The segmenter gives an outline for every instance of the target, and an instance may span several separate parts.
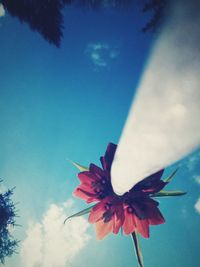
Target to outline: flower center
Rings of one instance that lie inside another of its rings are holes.
[[[130,213],[134,213],[134,211],[133,207],[129,206],[127,208],[127,212]]]
[[[104,178],[102,179],[101,180],[101,184],[104,185],[106,184],[106,179]]]
[[[92,182],[92,184],[91,185],[94,191],[97,195],[99,199],[102,199],[109,195],[112,190],[111,185],[108,180],[105,179],[107,178],[103,178],[98,181]]]
[[[103,214],[103,219],[105,223],[109,222],[111,219],[113,215],[112,208],[111,210],[112,204],[108,202],[106,202],[104,208],[105,208],[105,212]]]
[[[111,208],[112,204],[107,202],[104,207],[107,211],[108,210]]]

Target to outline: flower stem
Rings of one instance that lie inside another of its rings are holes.
[[[137,235],[137,234],[135,231],[131,234],[134,246],[136,255],[138,261],[138,265],[141,267],[144,267],[143,260],[143,258],[139,243]]]

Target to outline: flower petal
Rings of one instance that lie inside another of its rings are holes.
[[[96,193],[95,195],[92,191],[91,193],[89,188],[86,188],[89,190],[87,191],[83,189],[83,184],[81,185],[75,189],[75,192],[74,190],[73,195],[84,200],[88,203],[95,202],[93,201],[98,201],[98,199],[96,195]]]
[[[155,208],[151,210],[152,217],[151,215],[148,219],[149,224],[152,225],[157,225],[165,223],[165,220],[162,214],[158,208],[156,206]]]
[[[95,223],[103,218],[103,215],[105,211],[105,205],[102,201],[100,202],[99,203],[95,205],[91,211],[88,219],[89,223],[93,223],[91,224]]]
[[[158,192],[163,189],[166,185],[166,183],[161,180],[156,183],[158,184],[154,183],[153,185],[153,182],[150,188],[146,188],[142,189],[142,192],[146,193],[151,194]]]
[[[114,143],[109,143],[108,145],[104,156],[100,158],[100,160],[102,164],[103,169],[108,171],[110,172],[111,167],[114,156],[117,146],[118,145],[112,144]]]
[[[124,222],[124,212],[122,204],[116,197],[112,196],[110,196],[99,202],[92,210],[89,216],[89,222],[92,223],[96,223],[96,228],[97,236],[100,240],[101,239],[110,232],[112,232],[115,234],[117,234],[122,226]]]
[[[94,181],[98,180],[98,177],[96,176],[92,173],[88,171],[86,171],[78,173],[78,177],[79,179],[82,183],[90,185],[92,181]]]
[[[81,184],[77,187],[77,188],[82,191],[84,192],[89,196],[91,196],[91,194],[94,195],[95,193],[93,189],[90,185],[83,183]]]
[[[111,232],[112,232],[113,227],[113,223],[112,220],[109,221],[105,223],[103,220],[98,221],[95,225],[96,227],[96,233],[97,239],[101,240],[102,239],[108,234]]]
[[[136,216],[135,215],[136,228],[137,230],[143,237],[148,238],[149,238],[149,226],[148,219],[140,219]]]
[[[133,191],[139,191],[150,194],[155,193],[163,189],[164,187],[167,183],[161,180],[160,180],[162,175],[164,171],[165,170],[161,170],[149,176],[138,183],[129,191],[133,193],[135,192]]]
[[[124,218],[125,219],[123,207],[122,205],[119,205],[115,207],[115,210],[113,216],[113,233],[116,234],[119,232],[120,226],[121,228],[124,222]]]
[[[161,170],[151,175],[146,178],[145,179],[149,181],[160,180],[164,172],[164,169],[161,169]]]
[[[116,217],[118,216],[115,214],[113,216],[113,232],[114,234],[118,234],[120,227],[122,227],[123,223],[124,222],[120,219]]]
[[[156,225],[161,224],[165,222],[165,220],[160,211],[158,207],[157,208],[158,204],[159,203],[154,200],[150,199],[145,203],[147,208],[146,209],[146,218],[148,218],[149,224],[154,225]]]
[[[134,232],[136,226],[135,223],[135,215],[132,213],[128,213],[126,209],[125,210],[125,219],[123,225],[123,230],[126,235],[128,235],[132,233],[133,232]]]
[[[101,178],[105,177],[105,172],[100,168],[94,164],[90,164],[89,171],[90,169],[90,172],[94,174],[98,179],[103,179]]]

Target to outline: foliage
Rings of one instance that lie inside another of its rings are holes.
[[[143,28],[144,33],[145,32],[150,31],[155,31],[159,26],[162,22],[162,21],[165,16],[166,8],[166,4],[167,6],[166,0],[150,0],[146,2],[143,7],[143,11],[144,13],[149,12],[153,12],[152,18],[150,20]]]
[[[15,222],[16,214],[15,206],[11,199],[11,197],[13,193],[13,188],[12,190],[8,190],[4,193],[0,193],[0,261],[3,265],[5,261],[5,257],[10,256],[15,252],[16,252],[16,248],[18,243],[13,237],[10,232],[10,228],[15,226]]]
[[[159,26],[164,16],[164,12],[166,5],[167,0],[142,0],[138,1],[134,0],[41,0],[19,0],[15,1],[11,0],[0,0],[4,8],[11,16],[16,17],[23,23],[24,22],[28,24],[32,30],[39,32],[48,42],[53,44],[59,47],[63,33],[64,24],[63,20],[63,9],[65,5],[72,5],[76,7],[83,7],[93,9],[101,9],[110,8],[114,9],[125,8],[129,7],[131,5],[139,5],[144,13],[150,12],[152,16],[147,24],[143,28],[143,32],[150,31],[155,31]]]
[[[63,17],[61,12],[63,5],[63,1],[59,0],[19,0],[15,1],[9,0],[2,0],[2,3],[6,11],[8,11],[11,16],[19,18],[20,22],[28,23],[32,30],[37,31],[48,41],[58,46],[60,45],[60,40],[62,36],[63,21]]]

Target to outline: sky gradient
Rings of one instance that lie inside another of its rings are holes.
[[[76,219],[63,227],[63,221],[66,216],[87,206],[80,200],[71,196],[79,181],[76,177],[77,171],[70,163],[68,158],[87,166],[91,162],[99,164],[99,157],[104,154],[108,142],[118,142],[135,91],[139,82],[156,36],[140,33],[146,19],[132,9],[124,11],[106,11],[96,12],[84,9],[68,8],[65,12],[65,25],[64,36],[60,49],[56,48],[44,41],[40,35],[31,31],[27,25],[20,23],[6,14],[0,18],[1,40],[0,44],[1,58],[0,83],[0,126],[0,175],[6,188],[16,187],[14,195],[19,215],[18,222],[21,226],[16,228],[14,234],[20,240],[19,253],[6,261],[5,267],[68,267],[93,266],[97,267],[104,266],[115,267],[137,265],[130,237],[109,235],[104,241],[96,241],[94,227],[86,222],[87,217]],[[161,210],[166,219],[166,224],[152,228],[150,240],[141,240],[143,254],[146,267],[170,266],[179,267],[197,267],[200,260],[198,249],[200,243],[197,235],[200,224],[200,207],[198,200],[200,196],[200,152],[198,151],[179,163],[180,169],[169,188],[178,189],[189,192],[185,197],[171,199],[161,199]],[[176,167],[171,165],[166,171],[166,175]]]

